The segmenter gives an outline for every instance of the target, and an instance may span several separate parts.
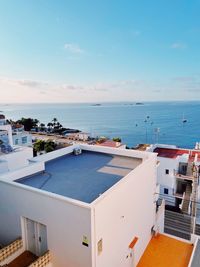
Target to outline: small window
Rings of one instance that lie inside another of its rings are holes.
[[[23,137],[22,138],[22,144],[26,144],[27,142],[27,136]]]
[[[18,145],[19,144],[19,140],[17,138],[15,141],[15,145]]]
[[[164,194],[168,194],[168,189],[166,188],[164,188]]]
[[[165,174],[169,174],[169,169],[166,169],[165,172]]]

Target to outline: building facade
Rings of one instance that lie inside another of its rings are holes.
[[[85,145],[75,145],[70,147],[61,149],[38,157],[31,161],[30,165],[13,172],[1,175],[0,182],[0,200],[2,204],[0,211],[1,216],[0,225],[0,240],[7,244],[18,237],[22,236],[24,247],[39,256],[48,249],[52,255],[52,267],[106,267],[129,267],[136,266],[155,230],[159,228],[156,219],[156,154],[144,152]],[[75,156],[73,152],[78,149],[81,155]]]

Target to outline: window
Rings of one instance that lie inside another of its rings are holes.
[[[22,138],[22,144],[26,144],[27,142],[27,136],[23,137]]]
[[[16,139],[15,141],[15,145],[18,145],[19,143],[19,139]]]
[[[168,176],[169,172],[169,169],[166,169],[165,171],[165,175],[166,173]]]
[[[168,189],[166,188],[164,188],[164,194],[168,194]]]

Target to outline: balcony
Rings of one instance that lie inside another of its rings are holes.
[[[189,176],[187,172],[185,175],[180,173],[179,171],[175,170],[174,171],[174,176],[178,179],[188,180],[193,181],[194,178],[192,174],[190,175]]]

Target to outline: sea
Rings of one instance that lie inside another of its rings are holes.
[[[185,102],[179,101],[177,102],[146,102],[137,104],[128,102],[118,103],[85,103],[69,104],[65,103],[41,104],[0,104],[0,114],[4,114],[8,119],[17,120],[23,117],[37,118],[40,122],[46,124],[56,118],[65,128],[73,128],[90,133],[91,137],[99,136],[103,136],[111,138],[116,137],[120,137],[125,144],[129,147],[133,147],[141,143],[151,143],[170,144],[185,148],[194,148],[196,142],[200,142],[200,101]]]

